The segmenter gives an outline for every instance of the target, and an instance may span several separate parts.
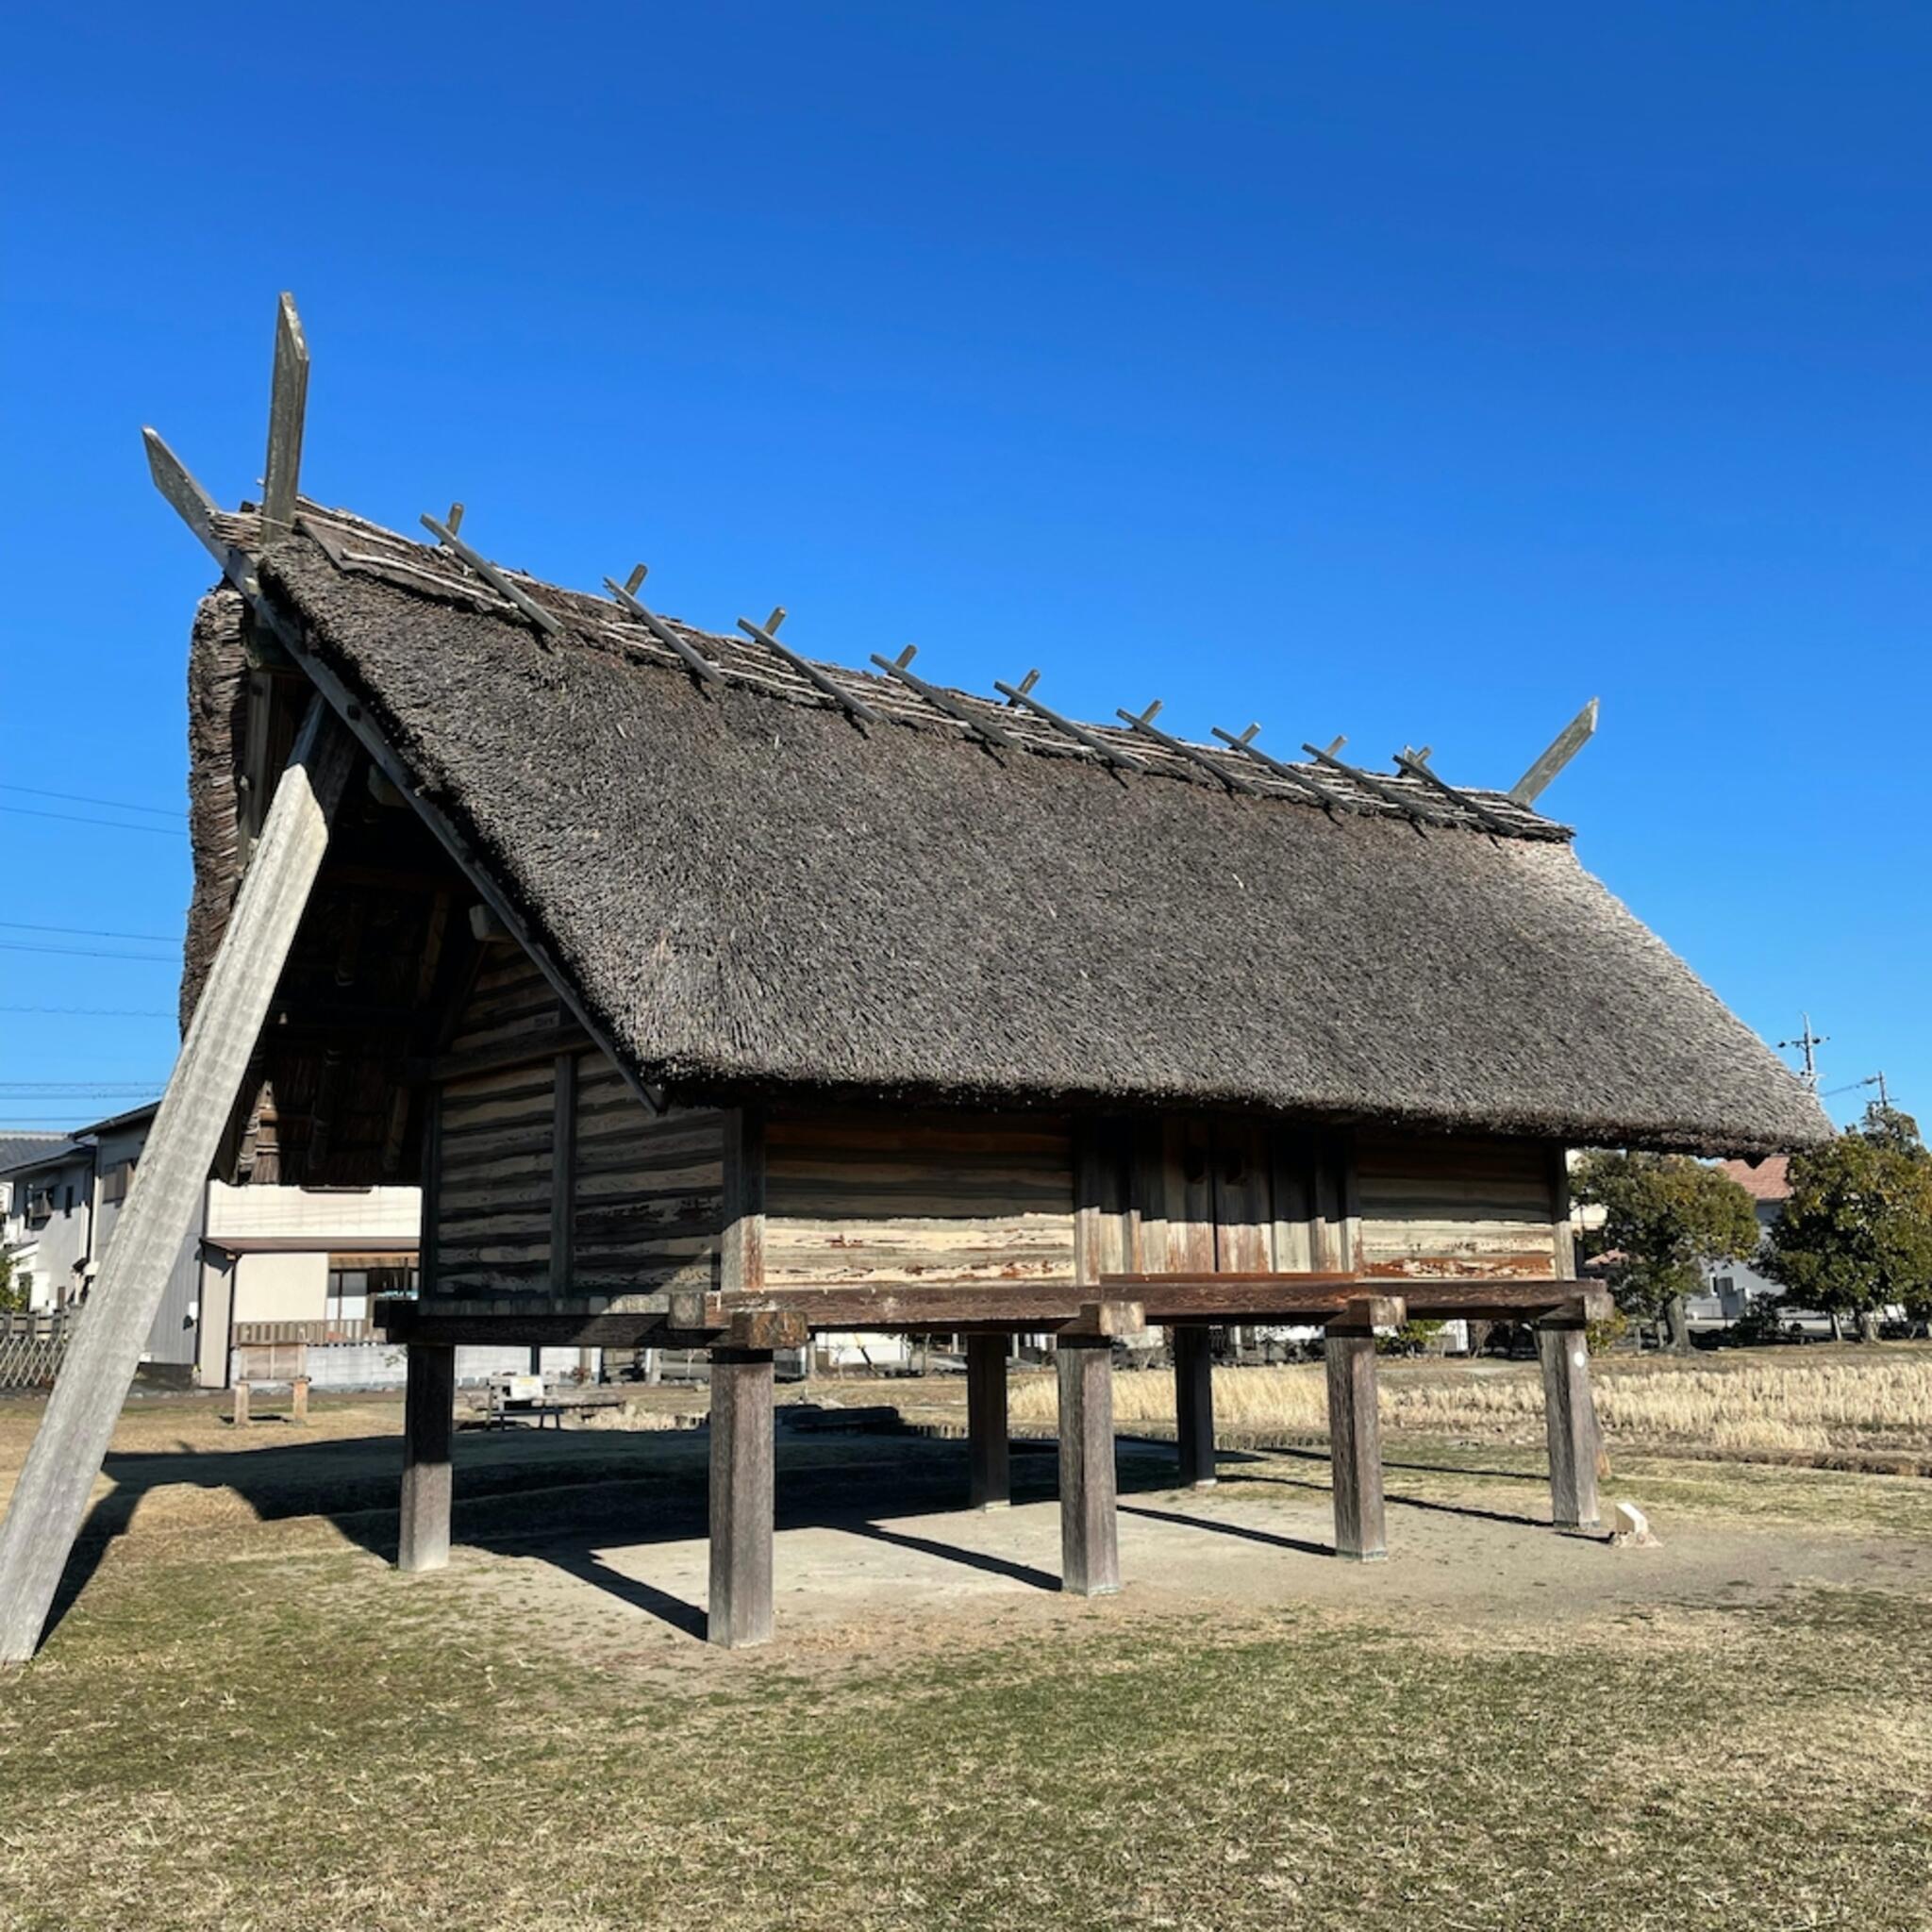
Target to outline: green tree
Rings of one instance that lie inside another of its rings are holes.
[[[1866,1339],[1876,1339],[1879,1311],[1895,1303],[1921,1318],[1932,1310],[1932,1159],[1910,1115],[1874,1103],[1862,1123],[1822,1146],[1792,1157],[1789,1172],[1791,1192],[1771,1234],[1762,1266],[1797,1304],[1839,1317],[1856,1315]]]
[[[0,1249],[0,1313],[25,1311],[27,1298],[25,1291],[16,1285],[14,1261],[12,1256]]]
[[[1596,1151],[1584,1156],[1572,1178],[1574,1199],[1605,1209],[1602,1226],[1585,1231],[1581,1244],[1587,1256],[1607,1257],[1610,1287],[1624,1313],[1664,1325],[1672,1348],[1682,1354],[1690,1348],[1685,1300],[1703,1287],[1705,1263],[1751,1256],[1758,1246],[1759,1231],[1751,1195],[1727,1174],[1685,1156]]]

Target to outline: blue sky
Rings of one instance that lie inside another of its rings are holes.
[[[851,663],[916,640],[925,675],[980,690],[1040,664],[1043,696],[1080,716],[1164,696],[1173,729],[1260,722],[1276,748],[1344,732],[1364,762],[1424,741],[1451,778],[1507,786],[1587,696],[1603,698],[1603,731],[1544,802],[1580,828],[1580,856],[1770,1040],[1814,1016],[1827,1091],[1884,1069],[1900,1102],[1932,1114],[1924,781],[1932,606],[1932,15],[1918,8],[1335,6],[430,8],[35,9],[11,21],[0,278],[5,718],[0,821],[12,920],[0,938],[0,1122],[73,1124],[111,1110],[169,1067],[175,969],[165,943],[91,934],[178,935],[189,889],[183,806],[186,632],[208,564],[147,484],[138,428],[155,423],[219,498],[239,500],[259,475],[274,298],[296,292],[314,354],[304,485],[400,528],[460,497],[469,538],[500,558],[588,589],[646,558],[659,607],[717,627],[785,602],[793,646]],[[29,813],[119,817],[141,833]],[[42,792],[148,806],[130,816]],[[98,1081],[97,1097],[24,1090]]]

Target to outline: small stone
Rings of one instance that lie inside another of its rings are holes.
[[[1615,1506],[1613,1521],[1613,1542],[1620,1546],[1656,1547],[1658,1540],[1651,1532],[1646,1514],[1633,1504],[1621,1503]]]

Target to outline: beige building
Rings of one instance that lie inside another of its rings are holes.
[[[194,1379],[202,1386],[220,1387],[227,1381],[232,1352],[238,1342],[276,1340],[353,1344],[369,1339],[370,1296],[406,1291],[413,1285],[421,1215],[421,1191],[411,1186],[330,1189],[260,1185],[235,1187],[209,1182],[203,1223],[201,1289]]]

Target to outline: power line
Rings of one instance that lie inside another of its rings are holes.
[[[61,1097],[71,1093],[86,1093],[145,1091],[165,1084],[165,1080],[148,1077],[105,1078],[91,1080],[47,1081],[23,1081],[0,1083],[0,1092],[17,1096]]]
[[[187,828],[169,825],[142,825],[96,817],[0,804],[0,811],[43,819],[102,826],[119,830],[142,832],[163,836],[187,837]]]
[[[0,941],[0,949],[28,953],[148,963],[168,966],[177,963],[171,956],[152,955],[105,950],[40,945],[36,943]]]
[[[166,808],[133,803],[0,782],[0,791],[103,807],[112,809],[133,811],[172,818],[186,818],[188,813],[178,808]]]
[[[0,1013],[99,1017],[131,1017],[177,1019],[178,1015],[172,1009],[138,1009],[19,1005],[0,1005]]]
[[[0,928],[63,935],[148,941],[173,945],[180,943],[180,936],[66,927],[61,925],[42,924],[0,920]]]

